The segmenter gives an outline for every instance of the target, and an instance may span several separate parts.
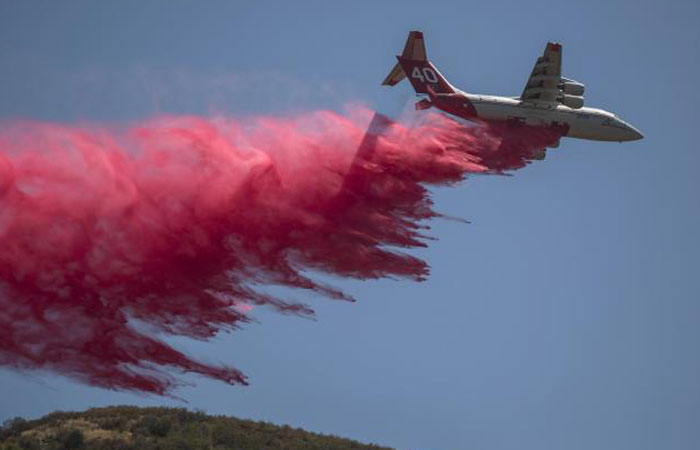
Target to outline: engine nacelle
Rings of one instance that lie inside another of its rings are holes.
[[[581,83],[576,82],[572,81],[567,81],[562,83],[561,88],[564,94],[576,96],[582,96],[586,87]]]
[[[569,107],[574,109],[578,109],[582,107],[584,103],[584,98],[581,96],[569,95],[564,94],[560,98],[561,103]]]

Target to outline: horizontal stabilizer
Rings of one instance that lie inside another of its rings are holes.
[[[425,99],[425,98],[415,103],[415,109],[418,110],[425,110],[430,108],[434,105],[430,99]]]
[[[401,63],[396,63],[391,71],[382,83],[382,85],[393,86],[403,80],[406,76],[400,64]]]

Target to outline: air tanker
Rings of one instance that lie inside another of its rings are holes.
[[[542,55],[537,60],[521,95],[516,97],[470,94],[453,87],[427,58],[423,34],[419,31],[410,31],[402,55],[397,56],[398,61],[382,84],[389,86],[395,85],[407,77],[418,95],[424,97],[414,105],[417,110],[436,108],[452,116],[474,122],[503,122],[514,126],[523,125],[547,127],[558,131],[561,136],[598,141],[632,141],[642,139],[643,135],[640,131],[614,114],[604,110],[584,106],[584,84],[561,76],[562,54],[562,44],[555,42],[548,42]],[[558,140],[551,148],[560,145]]]

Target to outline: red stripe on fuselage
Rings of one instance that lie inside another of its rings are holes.
[[[476,109],[473,103],[463,93],[453,93],[451,94],[434,94],[430,96],[433,106],[443,111],[465,119],[472,119],[478,117]]]

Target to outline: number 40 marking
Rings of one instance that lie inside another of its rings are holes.
[[[438,81],[437,75],[433,69],[429,67],[423,67],[422,69],[416,66],[413,70],[411,76],[414,78],[418,79],[422,82],[437,83]]]

